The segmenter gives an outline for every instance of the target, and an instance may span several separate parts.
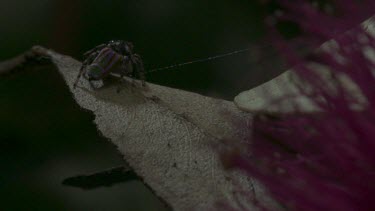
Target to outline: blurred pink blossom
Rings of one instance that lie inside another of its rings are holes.
[[[364,52],[365,47],[375,49],[375,38],[358,24],[375,14],[375,2],[370,0],[357,1],[347,0],[330,0],[334,13],[329,13],[305,1],[300,0],[290,1],[278,0],[284,10],[276,19],[272,17],[273,24],[277,21],[292,21],[298,24],[303,33],[302,40],[312,45],[320,44],[332,38],[338,44],[334,51],[321,51],[305,58],[300,58],[293,48],[293,44],[283,40],[274,27],[270,27],[273,42],[290,65],[294,66],[294,71],[304,83],[298,86],[301,92],[312,100],[322,112],[309,114],[298,111],[292,114],[278,115],[259,115],[254,121],[251,141],[246,152],[233,151],[230,158],[226,157],[226,165],[230,162],[231,167],[239,168],[262,183],[274,198],[289,210],[338,210],[342,211],[363,210],[375,210],[375,81],[374,74],[375,64],[367,58]],[[347,76],[357,86],[360,93],[365,99],[365,104],[350,93],[343,83],[338,79],[343,75]],[[330,68],[331,79],[328,81],[307,64],[312,61]],[[362,104],[361,109],[353,109],[353,104]]]

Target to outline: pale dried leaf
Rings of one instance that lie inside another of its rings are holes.
[[[81,80],[78,88],[73,89],[73,84],[77,76],[81,63],[71,58],[40,47],[35,47],[30,51],[34,54],[50,57],[67,84],[77,103],[83,108],[93,112],[98,130],[114,144],[122,154],[129,165],[158,196],[164,200],[175,210],[201,210],[216,209],[215,204],[220,201],[237,207],[233,199],[233,192],[238,185],[245,189],[254,190],[258,201],[262,202],[270,207],[279,208],[258,183],[254,185],[252,180],[237,172],[225,171],[221,165],[216,148],[222,138],[229,140],[242,140],[248,131],[238,130],[238,125],[231,121],[244,122],[251,125],[252,115],[239,110],[232,102],[207,97],[197,94],[147,83],[147,89],[129,86],[130,82],[123,84],[124,87],[120,93],[115,92],[119,83],[114,83],[98,90],[92,90],[85,79]],[[244,195],[241,200],[248,201],[249,195]],[[249,204],[250,209],[254,208]]]

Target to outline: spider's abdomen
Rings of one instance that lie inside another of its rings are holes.
[[[88,78],[92,80],[99,80],[109,74],[112,70],[120,65],[123,59],[123,57],[119,54],[110,48],[103,48],[99,53],[97,57],[94,60],[88,67],[87,65],[86,73]]]

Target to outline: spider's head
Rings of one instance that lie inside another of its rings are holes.
[[[125,55],[132,55],[133,53],[133,44],[130,42],[119,40],[113,40],[109,42],[108,46],[120,54]]]

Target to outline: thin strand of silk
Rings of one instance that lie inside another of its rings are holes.
[[[198,63],[205,62],[222,58],[238,54],[250,51],[253,48],[244,48],[246,49],[242,49],[230,52],[205,58],[202,58],[181,63],[157,68],[153,68],[150,70],[146,72],[146,74],[154,72],[168,69],[172,69],[187,65]]]

